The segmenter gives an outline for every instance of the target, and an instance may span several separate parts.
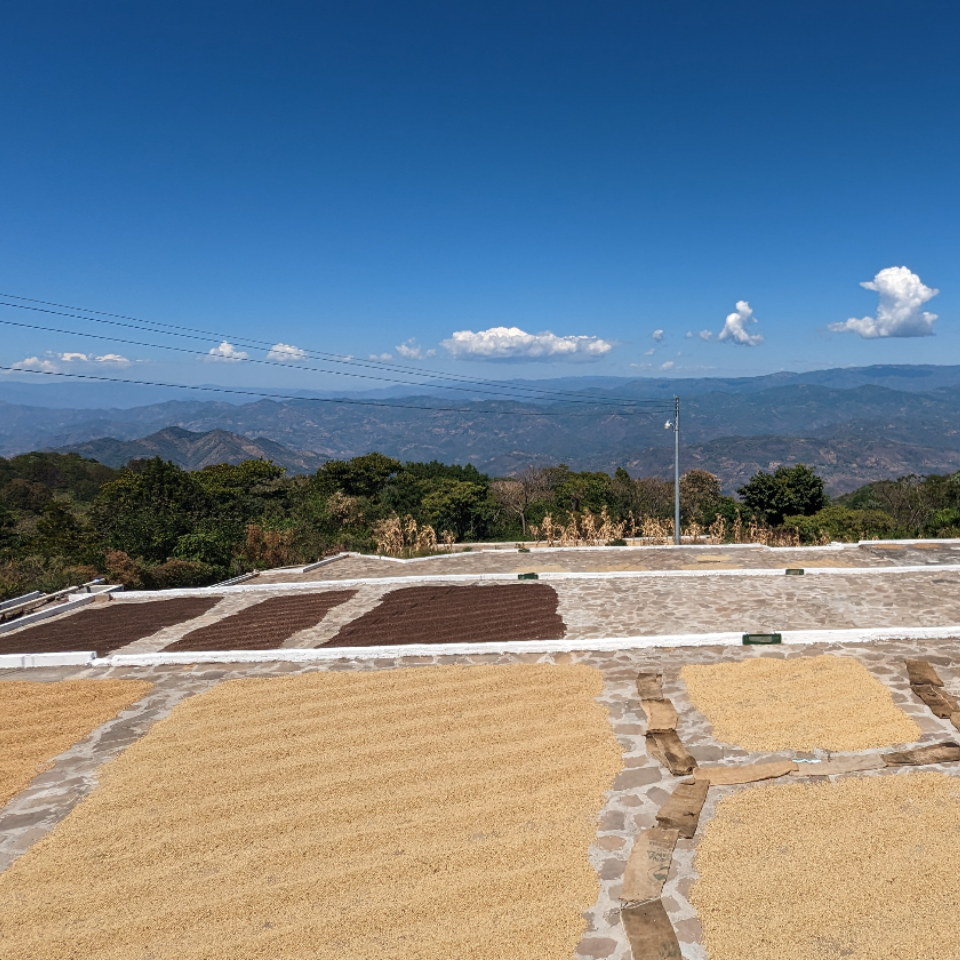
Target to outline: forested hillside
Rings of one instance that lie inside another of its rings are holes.
[[[115,469],[74,454],[32,453],[0,461],[0,596],[66,587],[100,576],[135,587],[158,588],[212,583],[243,571],[308,562],[340,549],[410,555],[479,541],[565,538],[565,542],[618,542],[629,536],[668,537],[672,532],[673,484],[659,477],[634,477],[621,467],[612,472],[575,471],[562,464],[495,478],[468,466],[428,462],[405,462],[372,452],[350,460],[330,460],[310,475],[288,475],[281,466],[259,459],[187,471],[156,456]],[[960,535],[960,473],[878,481],[831,502],[816,471],[802,465],[757,473],[732,497],[723,495],[718,478],[703,470],[688,471],[681,479],[681,521],[686,535],[711,535],[714,539],[779,543],[879,537]]]
[[[960,468],[960,368],[892,366],[754,377],[677,380],[574,378],[555,382],[576,403],[554,403],[547,399],[509,400],[428,392],[378,396],[373,407],[350,395],[335,403],[332,396],[296,400],[266,399],[234,404],[181,390],[187,399],[118,408],[55,407],[23,404],[22,399],[42,395],[0,383],[0,456],[41,448],[70,451],[119,465],[130,457],[159,455],[191,469],[216,461],[238,462],[245,457],[265,456],[293,471],[311,472],[325,459],[347,460],[375,449],[402,461],[470,464],[493,477],[518,473],[528,467],[567,463],[573,470],[614,472],[622,464],[634,475],[670,477],[673,447],[662,426],[674,391],[680,395],[683,469],[704,469],[719,476],[724,493],[733,494],[754,472],[802,462],[815,467],[833,496],[849,492],[868,482],[907,474],[950,473]],[[528,381],[521,389],[535,390],[540,381]]]

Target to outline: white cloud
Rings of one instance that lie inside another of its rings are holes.
[[[699,338],[705,341],[711,341],[713,338],[713,332],[705,329],[699,332]]]
[[[295,346],[278,342],[272,346],[267,355],[268,360],[284,362],[282,361],[299,360],[305,358],[307,352]]]
[[[664,331],[661,329],[655,329],[651,335],[652,339],[658,342],[662,341],[664,338]]]
[[[672,369],[675,365],[675,361],[666,361],[660,365],[660,370],[667,370]]]
[[[729,340],[738,345],[751,346],[756,346],[763,342],[763,336],[759,333],[751,335],[746,329],[746,324],[758,322],[748,302],[742,300],[736,302],[736,312],[729,314],[726,318],[723,328],[718,336],[718,340],[723,341]]]
[[[224,340],[217,347],[210,349],[207,355],[207,360],[218,361],[237,361],[247,359],[248,355],[246,352],[236,350],[228,341]]]
[[[48,359],[43,359],[36,356],[32,357],[28,357],[13,366],[30,370],[40,370],[46,372],[54,372],[58,370],[57,365],[52,361]]]
[[[643,355],[646,356],[651,356],[655,354],[655,348],[650,348],[649,350],[645,351]]]
[[[884,268],[876,275],[873,281],[861,282],[860,286],[880,294],[876,317],[851,318],[846,321],[830,324],[827,329],[836,332],[854,332],[865,338],[933,336],[932,326],[938,315],[920,310],[921,306],[938,294],[939,290],[928,287],[921,282],[920,278],[905,266]]]
[[[548,331],[536,334],[530,334],[516,327],[501,327],[475,332],[467,330],[454,332],[452,336],[442,342],[442,346],[456,359],[511,360],[517,359],[534,360],[590,360],[600,358],[612,349],[613,344],[595,336],[558,336]]]
[[[402,357],[406,359],[422,359],[434,356],[437,353],[435,349],[424,350],[422,346],[415,343],[415,338],[410,338],[401,344],[395,346],[396,352]]]
[[[60,352],[52,351],[46,351],[42,358],[38,356],[28,357],[15,365],[25,369],[36,370],[41,370],[45,372],[59,372],[65,364],[73,364],[80,363],[89,364],[106,363],[121,366],[128,366],[132,361],[119,354],[111,354],[97,355],[71,351]]]
[[[393,359],[392,354],[384,352],[379,354],[370,354],[369,357],[370,360],[388,361]]]

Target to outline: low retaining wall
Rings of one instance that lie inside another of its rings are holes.
[[[484,643],[416,644],[394,646],[297,648],[259,651],[220,651],[205,653],[165,653],[116,655],[92,661],[94,666],[139,666],[175,664],[283,662],[322,662],[338,660],[396,659],[413,656],[544,653],[584,651],[594,652],[681,647],[742,645],[742,633],[720,632],[716,633],[657,635],[599,639],[565,639],[537,641],[511,641]],[[897,639],[960,639],[960,625],[942,627],[782,631],[782,646],[860,642],[866,643]]]
[[[0,669],[17,669],[37,667],[92,665],[96,659],[96,654],[92,651],[80,652],[23,654],[0,654]]]

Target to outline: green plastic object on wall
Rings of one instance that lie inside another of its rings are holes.
[[[757,645],[782,644],[782,635],[779,633],[772,633],[768,634],[742,634],[742,643],[745,645]]]
[[[518,574],[518,580],[538,580],[539,578],[537,572],[533,572],[529,573],[522,573]]]
[[[804,575],[805,572],[803,568],[787,568],[784,573],[789,576],[795,576]]]

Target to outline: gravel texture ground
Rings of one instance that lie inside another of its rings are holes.
[[[565,635],[564,621],[557,612],[558,596],[552,586],[535,583],[517,583],[474,586],[444,585],[400,588],[386,594],[379,605],[343,627],[330,642],[330,646],[358,646],[513,640],[559,639]]]
[[[77,613],[0,636],[0,653],[29,653],[96,650],[98,657],[106,656],[119,648],[162,629],[200,616],[218,603],[221,596],[205,597],[184,597],[142,602],[112,602],[82,609]]]
[[[153,687],[152,683],[134,680],[74,680],[51,683],[40,683],[25,681],[4,683],[0,690],[0,806],[21,790],[58,755],[132,703],[140,699]]]
[[[273,597],[250,606],[237,613],[187,633],[182,639],[166,647],[166,651],[200,651],[277,649],[294,634],[319,624],[330,610],[355,596],[357,590],[341,590],[313,594]]]
[[[845,957],[861,960],[954,960],[960,955],[957,936],[960,896],[954,865],[960,861],[960,779],[939,773],[912,772],[895,775],[844,779],[833,784],[756,786],[720,800],[714,819],[707,824],[694,861],[700,875],[690,898],[699,913],[709,960],[822,960]]]
[[[764,658],[708,665],[686,665],[680,674],[692,702],[712,725],[715,738],[751,751],[805,750],[854,751],[916,742],[921,732],[915,723],[895,705],[889,689],[854,658],[823,655],[791,660]]]
[[[621,751],[601,703],[601,672],[581,665],[506,665],[332,673],[314,672],[275,678],[228,681],[184,701],[100,773],[100,786],[0,876],[0,954],[7,960],[154,958],[364,960],[475,959],[570,960],[586,924],[582,914],[597,898],[599,881],[587,858],[605,793],[622,766]]]

